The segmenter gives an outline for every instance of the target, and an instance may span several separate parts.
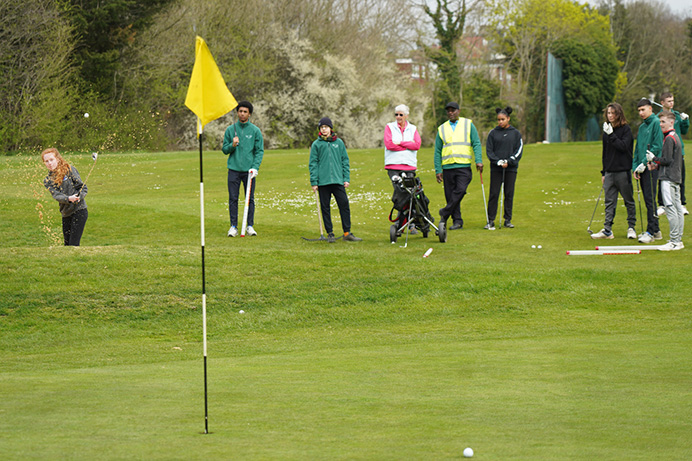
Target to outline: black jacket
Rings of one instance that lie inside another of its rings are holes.
[[[505,130],[497,126],[489,133],[486,144],[486,154],[491,163],[491,167],[497,167],[498,160],[508,160],[508,165],[507,169],[511,171],[517,171],[519,162],[523,153],[523,143],[521,135],[517,129],[510,125]]]
[[[633,145],[634,139],[630,126],[626,124],[613,129],[610,135],[603,133],[602,166],[601,174],[602,176],[607,172],[615,172],[630,171],[632,167],[633,157]]]

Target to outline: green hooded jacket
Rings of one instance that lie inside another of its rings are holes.
[[[320,186],[334,184],[343,184],[350,181],[350,167],[348,155],[343,141],[334,135],[326,140],[321,137],[314,141],[311,146],[309,163],[310,183],[313,186]]]
[[[239,121],[234,124],[229,126],[225,132],[222,151],[225,155],[229,155],[226,167],[230,170],[241,172],[246,172],[252,169],[258,170],[262,161],[264,152],[264,144],[262,134],[258,127],[250,122],[242,123]],[[240,141],[236,147],[233,147],[233,138],[237,135]]]
[[[658,117],[652,114],[640,125],[637,136],[637,141],[634,150],[632,168],[633,172],[641,164],[647,165],[646,155],[646,151],[650,150],[656,157],[660,157],[663,141],[663,134],[660,127],[660,121]]]

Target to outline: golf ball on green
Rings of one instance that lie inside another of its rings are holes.
[[[89,118],[89,113],[85,113],[84,116],[85,118]]]
[[[246,312],[244,310],[240,310],[239,313],[239,314],[243,314]]]
[[[536,248],[536,245],[532,245],[531,248],[534,249]]]
[[[543,247],[540,245],[538,245],[537,248],[540,249]]]
[[[473,457],[474,452],[472,448],[468,447],[466,448],[465,448],[463,452],[463,456],[467,458]]]

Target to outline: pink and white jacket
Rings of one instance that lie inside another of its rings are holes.
[[[421,138],[417,131],[416,126],[408,122],[402,131],[396,121],[386,124],[384,132],[385,158],[385,169],[410,170],[415,170],[417,167],[417,152],[420,148],[421,144]]]

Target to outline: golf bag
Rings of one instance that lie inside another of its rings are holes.
[[[425,239],[428,237],[431,227],[435,229],[437,235],[438,228],[434,224],[432,216],[429,211],[429,199],[425,196],[423,187],[420,179],[416,176],[415,172],[402,172],[400,176],[396,175],[392,177],[392,182],[395,190],[393,199],[394,205],[390,212],[389,217],[390,222],[394,223],[390,228],[390,239],[391,243],[395,243],[398,237],[412,225],[420,231]]]

